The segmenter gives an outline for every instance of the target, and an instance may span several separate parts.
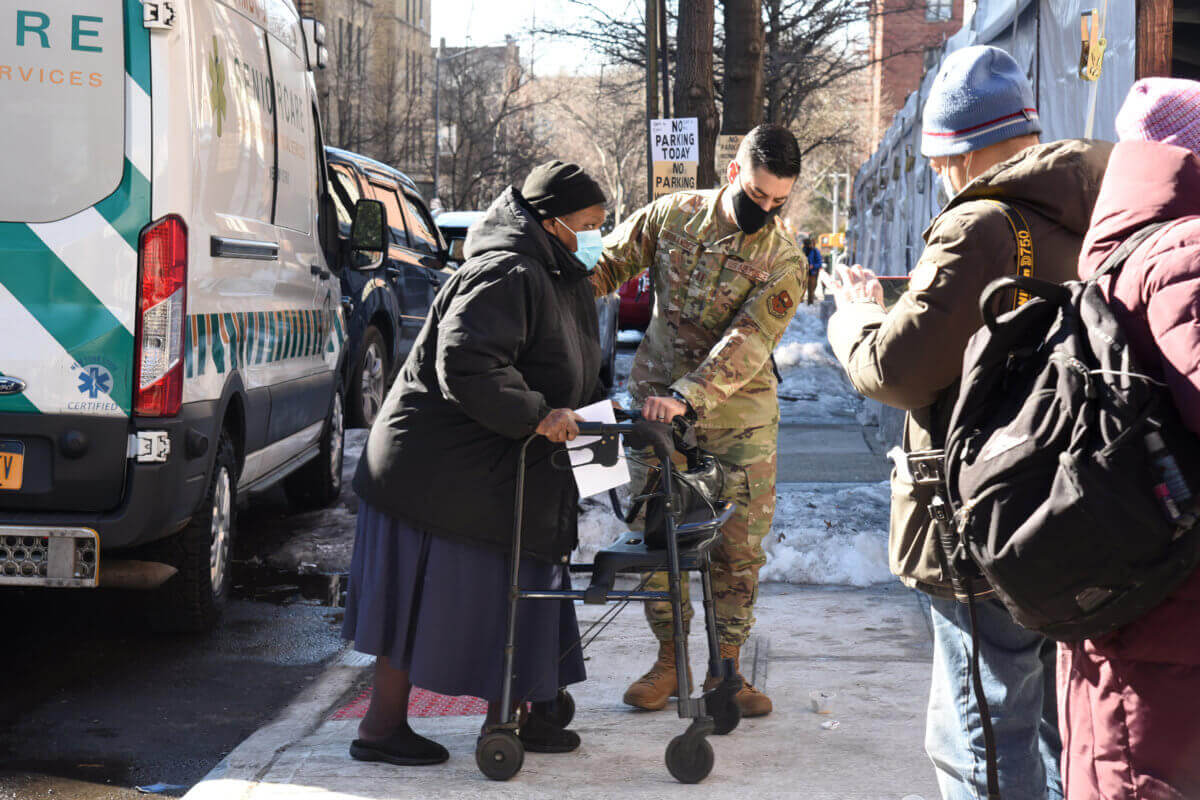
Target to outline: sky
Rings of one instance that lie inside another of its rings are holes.
[[[431,38],[434,47],[443,36],[449,46],[478,46],[504,44],[506,33],[516,37],[521,48],[522,61],[535,58],[534,70],[541,75],[597,70],[601,62],[594,53],[576,43],[551,40],[544,36],[533,38],[530,33],[535,18],[539,26],[552,24],[564,27],[573,24],[581,24],[584,18],[570,0],[432,0]],[[640,16],[644,3],[640,0],[594,0],[610,14]]]

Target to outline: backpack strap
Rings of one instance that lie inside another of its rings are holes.
[[[1033,277],[1035,261],[1033,243],[1028,223],[1020,212],[1012,206],[1002,201],[992,198],[986,200],[998,207],[1004,214],[1015,239],[1016,247],[1017,272],[1019,276],[1027,278]],[[1013,310],[1031,299],[1031,295],[1023,288],[1018,288],[1014,297]]]
[[[1126,261],[1139,246],[1150,236],[1170,223],[1170,220],[1148,225],[1140,229],[1126,239],[1104,262],[1101,266],[1086,282],[1095,283],[1101,278],[1111,274],[1115,276],[1123,267]]]

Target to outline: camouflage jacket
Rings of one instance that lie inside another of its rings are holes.
[[[676,193],[659,199],[630,216],[605,239],[604,252],[592,276],[597,295],[612,292],[629,279],[649,268],[655,295],[651,321],[636,354],[630,378],[630,392],[639,405],[646,397],[679,392],[697,413],[699,427],[734,429],[777,423],[779,416],[776,381],[770,358],[803,295],[805,260],[800,250],[774,222],[750,237],[739,232],[720,238],[717,216],[722,190]]]

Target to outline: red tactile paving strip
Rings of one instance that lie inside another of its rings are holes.
[[[445,696],[414,687],[410,696],[409,717],[431,717],[484,715],[487,710],[487,703],[482,699],[464,696],[456,697]],[[329,715],[331,720],[361,719],[365,714],[371,700],[371,690],[369,687],[351,702]]]

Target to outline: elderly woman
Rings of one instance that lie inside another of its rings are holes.
[[[521,575],[523,588],[561,588],[567,579],[566,564],[577,539],[577,493],[571,473],[553,468],[550,456],[578,433],[574,409],[602,398],[597,316],[588,275],[600,254],[598,229],[605,216],[605,196],[596,182],[575,165],[552,161],[533,170],[520,191],[508,188],[468,233],[465,263],[444,286],[370,433],[353,485],[361,499],[343,634],[360,651],[377,656],[372,701],[349,752],[355,759],[409,765],[440,763],[449,757],[444,747],[413,732],[406,717],[413,684],[443,694],[486,698],[489,724],[501,718],[500,699],[517,458],[525,437],[540,435],[528,448]],[[585,679],[574,607],[570,602],[521,601],[514,697],[534,701],[534,711],[521,722],[520,739],[530,752],[569,752],[579,747],[578,735],[553,725],[535,702],[553,700],[559,687]]]

